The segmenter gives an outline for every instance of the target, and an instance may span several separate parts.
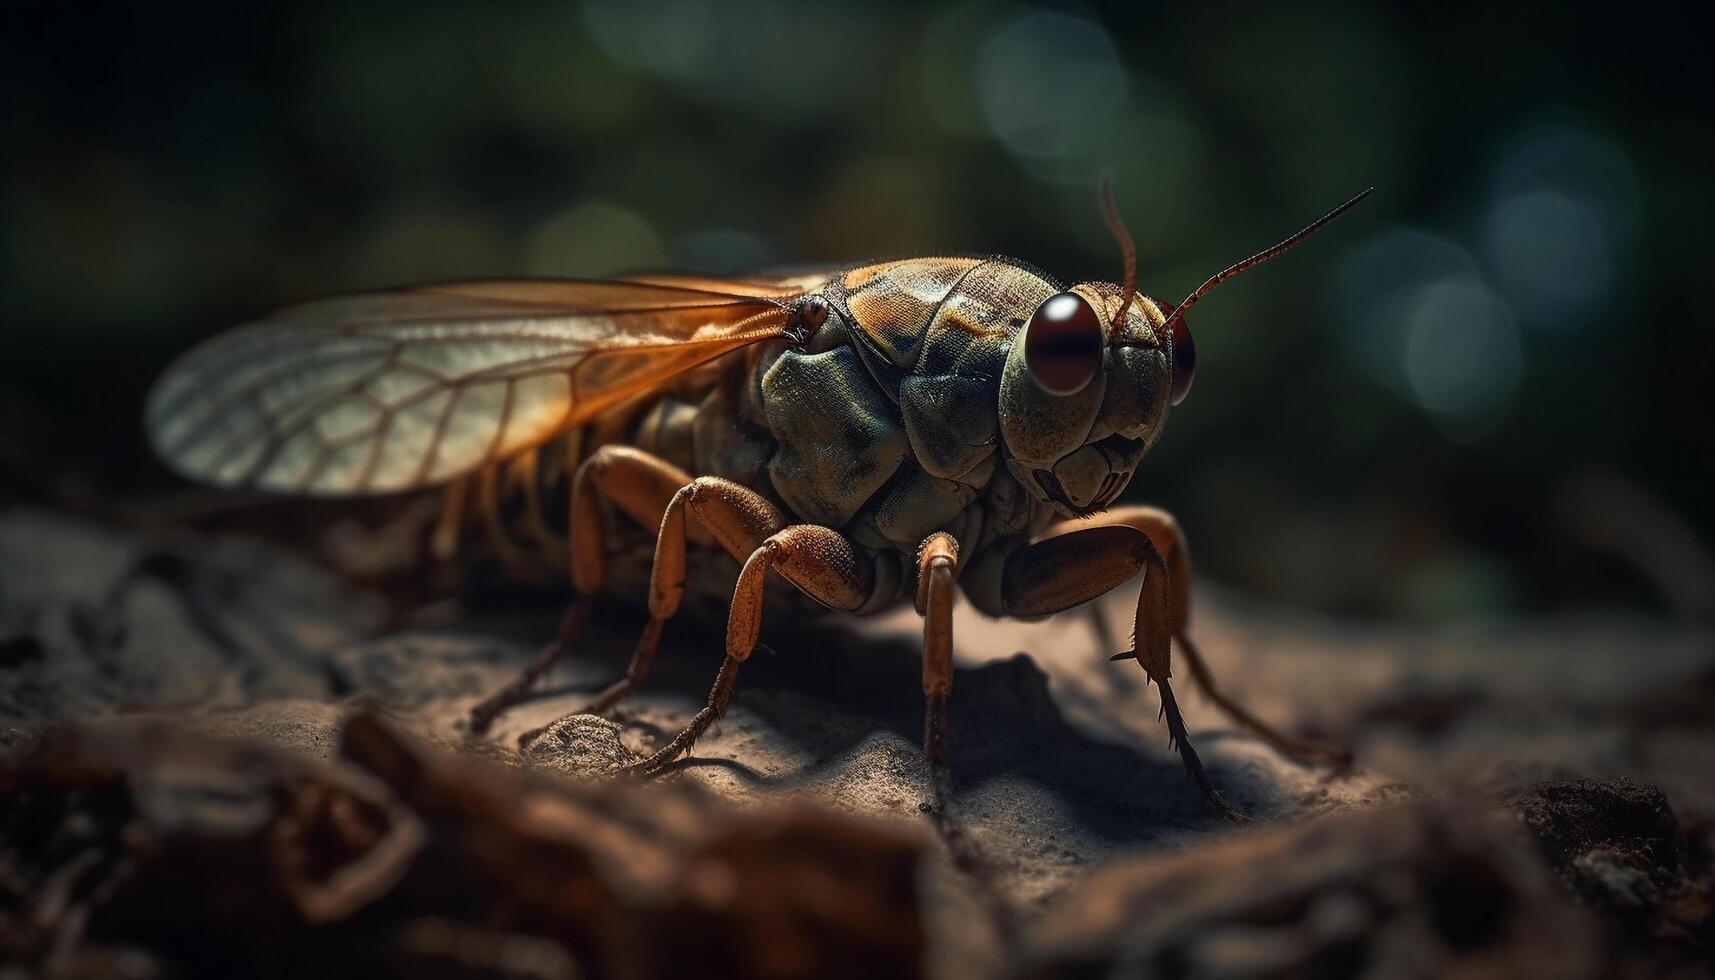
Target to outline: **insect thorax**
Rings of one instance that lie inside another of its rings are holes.
[[[944,529],[960,541],[963,568],[997,541],[1018,541],[1046,525],[1053,513],[1020,488],[1003,464],[997,413],[999,380],[1011,335],[1053,286],[1033,273],[1001,260],[921,259],[857,268],[832,278],[819,290],[835,312],[801,345],[782,339],[735,352],[685,376],[669,388],[624,405],[540,451],[545,476],[541,498],[558,507],[574,463],[605,443],[624,443],[652,453],[696,476],[718,476],[751,488],[778,505],[793,521],[836,528],[871,551],[878,564],[877,582],[894,592],[908,590],[915,579],[914,556],[925,536]],[[652,529],[615,527],[614,557],[621,566],[614,587],[645,581]],[[705,585],[712,596],[727,588],[737,565],[720,556],[708,556],[719,572]]]
[[[799,519],[841,529],[863,545],[913,555],[926,535],[941,529],[954,534],[969,554],[1000,536],[1022,534],[1047,513],[1021,492],[1001,464],[997,409],[999,380],[1010,336],[1053,286],[1033,273],[1003,261],[965,258],[929,258],[859,267],[832,278],[820,291],[836,312],[800,349],[775,349],[756,366],[761,406],[776,447],[767,467],[772,489]]]

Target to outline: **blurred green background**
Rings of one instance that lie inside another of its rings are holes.
[[[10,5],[0,51],[5,136],[0,155],[0,373],[13,496],[30,496],[18,474],[29,466],[78,472],[117,497],[173,486],[141,441],[140,402],[150,378],[185,345],[275,305],[337,291],[448,277],[597,274],[668,265],[712,270],[952,250],[1017,255],[1067,280],[1118,278],[1120,260],[1096,210],[1096,178],[1108,167],[1140,250],[1141,287],[1168,300],[1370,184],[1376,195],[1305,248],[1227,285],[1196,311],[1200,377],[1127,495],[1179,513],[1206,575],[1256,594],[1341,613],[1433,619],[1600,605],[1707,615],[1715,582],[1706,553],[1715,480],[1706,248],[1715,162],[1707,52],[1700,33],[1646,7],[1131,4],[1106,10],[1077,4],[560,0],[542,3]]]

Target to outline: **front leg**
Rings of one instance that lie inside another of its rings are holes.
[[[1191,674],[1208,698],[1240,725],[1285,754],[1330,765],[1338,770],[1350,767],[1352,752],[1340,747],[1320,744],[1296,737],[1276,729],[1226,694],[1217,684],[1209,665],[1188,633],[1191,579],[1189,549],[1182,531],[1172,515],[1158,508],[1143,506],[1119,507],[1084,522],[1067,522],[1048,531],[1095,525],[1122,525],[1136,529],[1148,537],[1166,562],[1170,587],[1167,621],[1172,638],[1177,641]],[[1125,651],[1112,659],[1131,659],[1136,651]]]
[[[1053,614],[1101,596],[1145,569],[1134,627],[1134,649],[1121,656],[1136,657],[1149,679],[1157,684],[1171,743],[1178,749],[1186,771],[1215,809],[1231,819],[1245,818],[1214,789],[1191,742],[1171,687],[1171,639],[1176,625],[1173,582],[1168,563],[1148,534],[1124,523],[1080,527],[1042,539],[1009,555],[1001,571],[1000,608],[1007,615],[1032,617]]]

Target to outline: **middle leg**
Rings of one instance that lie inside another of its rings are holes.
[[[936,532],[925,539],[919,549],[916,609],[924,618],[922,682],[925,704],[924,747],[925,755],[938,772],[946,767],[948,760],[948,734],[947,701],[953,681],[951,608],[958,561],[958,542],[946,532]]]
[[[738,669],[753,652],[759,637],[767,573],[773,571],[822,604],[836,610],[857,611],[869,600],[876,578],[872,558],[859,546],[834,530],[814,525],[792,525],[768,537],[747,557],[735,587],[725,640],[726,655],[706,703],[683,731],[650,757],[625,768],[639,775],[655,775],[691,748],[695,741],[724,713],[734,691]]]

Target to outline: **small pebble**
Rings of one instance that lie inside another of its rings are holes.
[[[522,756],[531,765],[556,770],[577,776],[596,776],[636,761],[637,757],[624,746],[621,727],[611,721],[595,715],[583,714],[564,717],[551,724],[522,751]]]

